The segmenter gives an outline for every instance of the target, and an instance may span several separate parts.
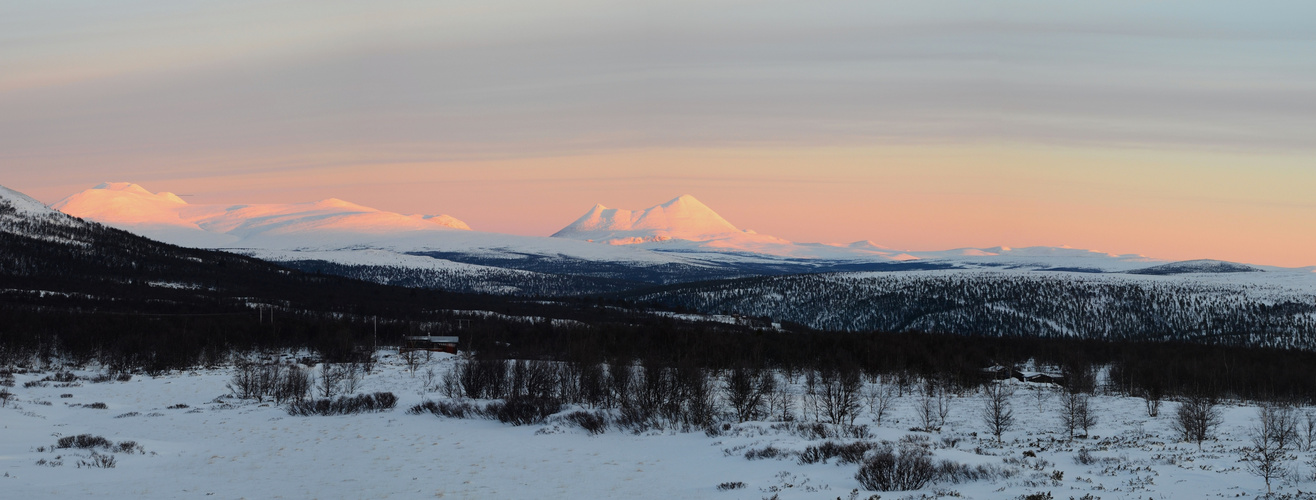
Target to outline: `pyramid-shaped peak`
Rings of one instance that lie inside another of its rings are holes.
[[[665,203],[660,206],[671,206],[681,204],[697,204],[701,206],[705,205],[693,196],[688,194],[684,194]]]
[[[118,191],[137,194],[148,195],[155,195],[152,192],[137,184],[129,182],[104,182],[92,188],[94,190],[99,190]]]
[[[680,196],[648,210],[661,209],[668,213],[700,213],[705,216],[713,216],[721,219],[712,209],[691,195],[686,195]]]
[[[616,241],[641,242],[674,239],[701,241],[717,238],[740,232],[736,227],[691,195],[683,195],[662,204],[642,210],[609,209],[600,204],[596,205],[582,217],[552,236],[599,241]]]

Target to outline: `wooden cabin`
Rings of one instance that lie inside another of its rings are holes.
[[[1022,381],[1036,383],[1048,383],[1063,386],[1065,377],[1063,375],[1054,373],[1034,372],[1022,371],[1017,378]]]
[[[1046,383],[1064,386],[1064,375],[1052,372],[1028,371],[1020,369],[1016,367],[1008,367],[997,365],[990,367],[981,369],[980,374],[985,378],[992,380],[1002,380],[1013,378],[1022,382],[1041,383]]]
[[[459,340],[458,336],[408,336],[404,338],[403,351],[421,350],[435,352],[444,352],[456,354]]]

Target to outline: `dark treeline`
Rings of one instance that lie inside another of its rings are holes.
[[[962,386],[979,385],[984,379],[983,368],[998,365],[1009,366],[1028,362],[1057,367],[1075,384],[1105,381],[1103,389],[1123,394],[1204,395],[1223,398],[1316,402],[1316,352],[1172,342],[1139,342],[951,335],[947,334],[814,332],[795,325],[793,331],[753,330],[672,322],[664,325],[550,328],[545,325],[485,325],[471,336],[476,351],[486,358],[541,359],[587,363],[637,361],[662,366],[726,370],[745,366],[799,373],[809,370],[855,370],[896,380],[938,379]],[[1109,367],[1104,377],[1095,372]]]

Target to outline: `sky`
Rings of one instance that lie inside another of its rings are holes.
[[[453,215],[481,231],[550,235],[598,204],[641,209],[691,193],[739,227],[800,242],[871,241],[902,250],[1038,245],[1075,247],[1172,259],[1210,258],[1283,266],[1316,266],[1316,4],[1309,2],[1160,1],[1156,2],[759,0],[509,1],[52,1],[0,2],[0,183],[49,203],[108,180],[182,194],[191,203],[287,203],[335,197],[390,211]]]

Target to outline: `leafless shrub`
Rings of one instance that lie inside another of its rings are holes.
[[[397,397],[390,392],[377,392],[377,393],[352,396],[345,396],[334,399],[326,399],[296,402],[289,405],[287,409],[288,414],[294,416],[310,416],[317,415],[321,416],[342,415],[370,412],[380,412],[393,409],[396,405]]]
[[[410,372],[414,373],[424,359],[424,358],[417,350],[404,348],[399,350],[399,355]]]
[[[591,434],[602,434],[606,429],[608,424],[608,420],[605,413],[599,412],[576,411],[566,414],[564,417],[566,421],[575,425],[587,431]]]
[[[766,409],[768,418],[783,422],[791,422],[795,420],[795,413],[796,403],[794,395],[790,392],[788,387],[784,384],[777,384],[775,378],[771,374],[766,378],[772,380],[774,387],[766,392]]]
[[[504,401],[491,403],[484,408],[483,412],[487,417],[495,418],[501,422],[518,426],[542,423],[550,416],[560,411],[562,407],[561,401],[553,398],[511,397]]]
[[[366,373],[365,367],[363,363],[356,361],[339,364],[340,374],[339,380],[343,391],[346,393],[354,393],[358,391]]]
[[[817,383],[810,392],[816,399],[817,409],[821,417],[834,424],[852,424],[857,416],[860,406],[860,390],[862,386],[862,378],[860,373],[856,368],[843,366],[838,368],[829,367],[818,372]]]
[[[560,373],[555,364],[550,362],[537,360],[517,360],[512,365],[512,373],[508,395],[514,397],[526,397],[536,399],[552,398],[558,399],[560,395],[558,393]]]
[[[868,441],[858,441],[846,444],[841,444],[830,440],[817,445],[808,446],[800,455],[799,462],[803,464],[825,463],[832,458],[839,458],[838,463],[843,464],[863,462],[865,453],[880,446],[879,443]]]
[[[1303,450],[1308,452],[1313,451],[1313,447],[1316,446],[1316,413],[1308,409],[1304,414],[1302,431],[1300,436],[1302,440]]]
[[[867,490],[884,491],[904,491],[921,489],[935,478],[937,470],[931,458],[931,453],[927,446],[922,446],[915,440],[902,440],[898,449],[885,442],[863,463],[855,477]]]
[[[747,450],[744,457],[748,460],[774,459],[788,454],[786,452],[770,445],[766,447],[758,449],[751,449]]]
[[[878,382],[871,385],[864,391],[864,397],[870,412],[875,423],[880,426],[884,418],[896,401],[897,395],[897,389],[888,385],[882,384],[880,380]]]
[[[415,415],[428,412],[438,416],[453,418],[467,418],[470,416],[480,414],[472,404],[465,402],[433,401],[425,401],[410,408],[406,413]]]
[[[499,399],[505,397],[507,393],[507,382],[508,376],[507,361],[499,359],[477,359],[458,362],[454,368],[466,397],[478,399]]]
[[[1212,438],[1215,428],[1223,421],[1215,400],[1205,396],[1195,395],[1186,398],[1179,404],[1172,425],[1175,431],[1184,441],[1197,443],[1200,451],[1204,441]]]
[[[718,485],[717,488],[718,491],[727,491],[746,488],[746,484],[743,482],[736,481],[738,482],[725,482]]]
[[[744,422],[762,419],[767,413],[766,408],[769,392],[775,388],[775,379],[771,373],[761,369],[741,365],[732,369],[728,375],[725,384],[725,399],[730,406],[738,422]]]
[[[112,455],[104,454],[100,454],[93,451],[87,460],[79,460],[77,467],[81,468],[85,467],[90,468],[116,468],[116,458]]]
[[[607,364],[605,384],[606,388],[606,396],[604,400],[604,406],[608,408],[619,408],[627,406],[632,406],[634,385],[634,365],[629,360],[619,359],[614,359]]]
[[[1293,441],[1294,416],[1290,407],[1268,406],[1260,407],[1257,421],[1249,434],[1251,446],[1242,449],[1242,458],[1250,472],[1263,478],[1267,487],[1267,495],[1271,493],[1272,480],[1285,476],[1289,471],[1287,463],[1292,457],[1288,453]]]
[[[136,442],[131,440],[118,443],[114,450],[120,453],[135,453],[144,454],[144,448]]]
[[[78,381],[80,378],[71,372],[63,371],[65,372],[57,372],[51,375],[42,378],[40,381],[44,382],[67,383],[72,383]]]
[[[928,432],[939,432],[949,415],[951,410],[950,396],[943,384],[927,379],[921,386],[917,403],[918,417],[921,425],[919,429]]]
[[[341,383],[344,372],[339,368],[340,364],[326,362],[321,365],[320,375],[315,384],[318,393],[324,398],[331,398],[336,394]]]
[[[1082,430],[1085,437],[1090,427],[1096,424],[1096,416],[1090,407],[1090,395],[1076,390],[1069,390],[1062,393],[1060,414],[1061,422],[1070,439],[1074,438],[1078,430]]]
[[[1146,389],[1140,391],[1138,395],[1144,399],[1145,407],[1148,417],[1153,418],[1158,417],[1162,401],[1163,394],[1159,387],[1154,387]]]
[[[1090,451],[1085,446],[1074,456],[1075,463],[1081,465],[1091,465],[1096,463],[1097,459],[1091,455]]]
[[[988,464],[972,466],[947,460],[937,463],[936,477],[935,481],[956,484],[985,480],[992,481],[1016,477],[1020,471],[1016,468],[1007,468]]]
[[[110,449],[113,447],[113,443],[107,439],[101,436],[96,436],[89,434],[80,434],[82,435],[60,437],[57,441],[55,448],[64,449],[70,448],[85,449],[103,448]]]
[[[1045,403],[1053,396],[1053,390],[1045,385],[1035,384],[1029,387],[1031,397],[1036,405],[1038,413],[1041,413],[1044,409]]]
[[[235,366],[234,373],[227,386],[232,395],[240,399],[262,400],[268,396],[278,404],[290,401],[300,402],[310,394],[312,384],[308,373],[298,366],[278,363],[257,363],[240,360]]]

